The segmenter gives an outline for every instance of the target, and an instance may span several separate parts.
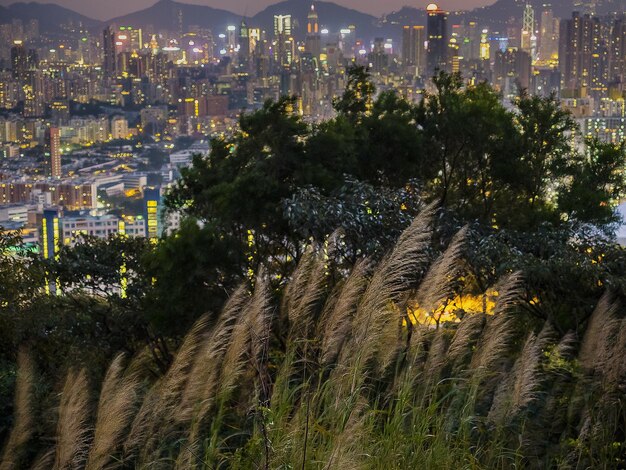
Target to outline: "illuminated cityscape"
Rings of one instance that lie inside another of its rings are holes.
[[[385,470],[442,469],[626,469],[626,0],[48,0],[44,3],[0,0],[0,470],[215,469]]]
[[[580,3],[575,10],[559,18],[556,5],[515,2],[517,15],[495,20],[480,9],[470,12],[446,11],[433,2],[425,8],[404,9],[379,18],[374,28],[360,30],[352,18],[323,17],[328,4],[309,4],[305,10],[272,11],[271,19],[240,18],[215,29],[186,17],[184,5],[166,0],[153,6],[167,12],[169,27],[155,26],[146,21],[84,24],[70,20],[55,30],[41,28],[38,19],[0,21],[0,184],[1,224],[22,230],[37,243],[45,210],[53,209],[73,216],[108,217],[157,224],[145,215],[146,195],[163,194],[191,161],[190,146],[207,154],[209,139],[234,133],[240,111],[257,109],[267,100],[290,94],[297,97],[296,111],[312,124],[333,116],[333,100],[345,87],[346,70],[354,63],[368,67],[379,90],[395,90],[416,103],[432,86],[432,77],[440,71],[460,73],[467,83],[489,82],[500,92],[504,103],[510,102],[521,88],[542,96],[556,95],[577,120],[583,136],[617,143],[626,137],[626,110],[624,104],[626,73],[626,18],[623,12],[596,13],[596,3]],[[157,237],[164,228],[160,226],[126,232]]]

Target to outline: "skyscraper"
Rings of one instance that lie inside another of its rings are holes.
[[[591,89],[598,90],[604,88],[608,70],[607,64],[608,50],[606,42],[603,38],[603,27],[598,18],[574,12],[571,19],[562,19],[560,25],[559,52],[559,68],[562,75],[562,88],[565,95],[570,97],[585,96]]]
[[[11,48],[11,65],[12,75],[14,79],[19,79],[26,70],[27,69],[26,64],[27,59],[26,55],[26,51],[23,44],[22,40],[16,40]]]
[[[116,75],[116,46],[115,31],[110,25],[109,27],[105,28],[103,32],[103,68],[105,76],[109,76],[110,77]]]
[[[50,173],[53,178],[59,178],[62,176],[61,163],[61,154],[60,131],[59,127],[50,127],[48,133],[48,141],[50,156],[50,167],[51,173]]]
[[[557,27],[556,24],[558,20],[555,19],[552,8],[550,4],[545,4],[541,13],[539,29],[539,37],[538,60],[544,63],[548,62],[554,57],[558,55]]]
[[[530,85],[531,73],[531,59],[530,54],[526,51],[514,48],[509,48],[505,51],[498,50],[496,53],[494,68],[494,83],[505,96],[516,95],[519,88],[528,89]]]
[[[295,52],[295,43],[292,34],[292,19],[291,15],[274,15],[274,34],[275,40],[274,55],[274,59],[277,64],[282,67],[286,67],[290,66],[293,60]]]
[[[423,69],[424,55],[425,57],[424,45],[425,39],[423,26],[403,26],[402,47],[402,54],[401,54],[403,65],[406,67],[416,67],[416,75],[422,75],[424,71]]]
[[[249,59],[250,53],[250,39],[249,30],[245,20],[242,20],[240,25],[239,32],[239,53],[240,63],[243,65],[247,64]]]
[[[445,71],[447,67],[448,38],[447,25],[448,12],[441,10],[436,4],[432,3],[427,6],[427,39],[428,43],[427,52],[427,72],[431,77],[439,70]]]
[[[531,4],[526,4],[524,9],[522,22],[521,37],[521,49],[529,54],[533,55],[534,44],[536,43],[536,40],[534,28],[535,23],[534,16],[534,10]]]
[[[313,57],[318,58],[321,52],[321,37],[319,29],[318,15],[313,4],[311,8],[308,15],[306,41],[305,46],[306,52],[311,53]]]
[[[614,20],[610,41],[610,65],[609,78],[611,82],[615,84],[620,83],[623,87],[626,83],[626,14],[623,14]]]

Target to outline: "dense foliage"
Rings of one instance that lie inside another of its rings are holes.
[[[335,101],[336,117],[312,126],[295,113],[296,98],[284,97],[240,118],[239,130],[230,138],[213,140],[209,157],[196,156],[167,197],[168,208],[184,215],[180,228],[154,243],[119,235],[108,239],[84,238],[46,262],[25,248],[18,236],[0,232],[0,442],[5,442],[2,470],[39,462],[41,467],[104,468],[119,460],[124,466],[189,467],[345,467],[348,461],[359,467],[396,467],[624,466],[625,321],[621,306],[626,294],[626,252],[612,240],[616,204],[624,195],[625,146],[580,141],[573,121],[556,100],[521,94],[509,110],[487,84],[465,86],[459,76],[440,74],[433,90],[417,105],[388,90],[378,94],[363,67],[350,70],[345,93]],[[93,390],[101,383],[99,401]]]
[[[430,313],[457,289],[467,231],[463,228],[435,261],[425,254],[432,242],[435,210],[426,207],[377,266],[360,261],[346,279],[334,284],[323,249],[307,251],[279,300],[275,298],[264,274],[257,277],[252,290],[247,283],[235,291],[212,327],[208,315],[200,318],[185,337],[168,371],[156,380],[142,372],[145,355],[115,356],[101,384],[99,395],[91,390],[87,369],[71,368],[51,413],[40,409],[39,400],[46,395],[35,386],[39,371],[26,351],[19,353],[15,421],[0,464],[5,469],[34,464],[36,468],[256,468],[509,468],[619,468],[626,463],[626,409],[623,395],[626,385],[626,318],[620,303],[610,295],[603,296],[595,307],[585,334],[557,332],[549,320],[527,322],[519,309],[525,292],[519,273],[508,274],[482,295],[494,305],[486,315],[480,308],[466,308],[459,323],[442,324],[437,329],[413,322],[415,306]],[[283,348],[275,344],[277,335],[285,341]],[[284,330],[277,332],[277,323],[282,321]]]

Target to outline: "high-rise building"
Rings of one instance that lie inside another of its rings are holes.
[[[274,15],[274,36],[275,40],[274,51],[274,60],[278,66],[285,68],[290,66],[294,58],[295,52],[295,44],[294,39],[292,36],[292,15]]]
[[[543,63],[546,63],[558,56],[558,20],[554,18],[553,10],[550,4],[545,4],[541,13],[539,31],[538,60]]]
[[[115,32],[111,26],[108,27],[103,30],[103,68],[105,75],[110,77],[116,75],[116,43]]]
[[[274,36],[276,37],[280,35],[291,36],[292,32],[292,19],[291,15],[274,15]]]
[[[305,50],[310,53],[314,58],[319,58],[321,51],[321,35],[319,29],[318,15],[315,9],[314,5],[311,5],[307,21],[307,32],[305,46]]]
[[[516,95],[519,89],[529,89],[531,80],[531,58],[529,53],[520,49],[514,48],[509,48],[505,51],[499,50],[496,53],[494,68],[494,85],[506,96]]]
[[[22,40],[15,40],[10,52],[11,58],[11,66],[13,78],[24,83],[27,77],[27,72],[36,68],[38,60],[36,51],[31,49],[27,50]]]
[[[114,116],[111,120],[111,138],[115,140],[120,139],[124,139],[128,138],[129,133],[128,126],[128,122],[126,118],[122,116]]]
[[[425,55],[424,42],[425,44],[424,26],[403,26],[402,47],[402,54],[401,54],[403,65],[406,67],[415,67],[416,75],[422,75],[424,71],[423,68]]]
[[[606,28],[598,18],[574,12],[571,19],[563,19],[560,24],[559,51],[559,67],[562,77],[562,90],[565,95],[571,97],[582,97],[592,90],[598,91],[605,89],[608,76],[608,47],[606,39]]]
[[[127,52],[135,52],[143,50],[143,33],[141,28],[136,28],[129,26],[120,26],[119,29],[115,35],[115,39],[116,53]]]
[[[436,4],[432,3],[427,6],[427,71],[428,75],[433,76],[439,70],[446,71],[448,64],[448,41],[447,22],[448,12],[441,10]]]
[[[61,163],[61,151],[60,132],[60,128],[56,127],[50,127],[49,130],[48,142],[50,157],[50,173],[53,178],[59,178],[62,176]]]
[[[534,10],[531,4],[526,4],[524,10],[523,14],[520,44],[522,50],[534,56],[534,47],[536,43],[536,39],[534,27],[535,25]]]
[[[251,50],[249,29],[245,21],[246,20],[242,20],[240,25],[239,32],[239,56],[241,64],[247,64],[249,59]]]
[[[622,14],[613,22],[610,43],[609,74],[609,79],[611,83],[626,85],[626,14]]]

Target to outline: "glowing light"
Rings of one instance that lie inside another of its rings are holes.
[[[231,31],[231,32],[236,30],[236,27],[234,25],[230,25],[227,27],[227,31]]]
[[[434,12],[439,11],[439,8],[437,4],[433,3],[432,3],[428,5],[426,9],[429,12]]]
[[[351,33],[351,30],[349,29],[341,29],[340,32],[341,34],[346,35]]]
[[[226,37],[227,36],[223,33],[221,33],[217,36],[221,39],[225,39]]]
[[[321,34],[329,34],[329,30],[325,28],[321,30]]]

